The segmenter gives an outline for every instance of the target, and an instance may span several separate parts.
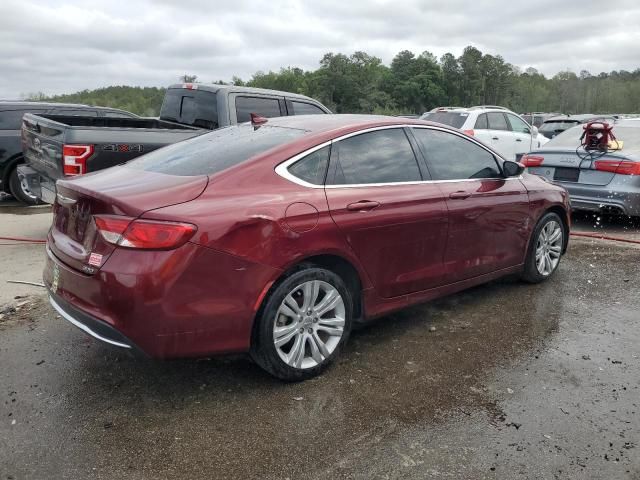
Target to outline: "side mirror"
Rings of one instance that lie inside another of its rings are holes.
[[[531,132],[533,137],[537,137],[537,136],[539,132],[537,127],[536,126],[532,126],[531,128],[532,132]]]
[[[515,177],[520,175],[524,172],[525,168],[522,164],[512,161],[506,160],[503,164],[503,170],[505,177]]]

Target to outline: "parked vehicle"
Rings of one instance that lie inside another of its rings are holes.
[[[605,152],[587,152],[580,147],[583,125],[577,125],[558,135],[542,147],[526,155],[521,161],[530,173],[542,176],[562,186],[570,193],[572,209],[597,211],[634,216],[640,216],[640,122],[636,120],[622,120],[614,124],[613,133],[621,143],[622,149]]]
[[[203,134],[213,129],[249,121],[251,112],[266,117],[331,113],[328,109],[318,102],[306,96],[284,92],[225,85],[177,84],[169,87],[165,95],[159,118],[116,119],[112,118],[83,118],[60,115],[25,115],[23,129],[23,150],[28,164],[20,167],[19,173],[32,193],[39,199],[48,203],[54,203],[56,192],[56,180],[92,172],[125,162],[161,147]]]
[[[546,138],[551,139],[557,135],[574,126],[594,121],[616,122],[617,116],[607,115],[579,114],[581,115],[562,115],[550,118],[546,120],[539,129],[540,134],[544,135]]]
[[[548,119],[557,116],[562,115],[559,113],[555,113],[533,112],[528,113],[524,113],[520,115],[526,122],[535,127],[540,128],[543,123]]]
[[[478,106],[476,107],[441,110],[423,115],[422,119],[448,125],[459,129],[470,135],[475,136],[493,148],[505,158],[511,160],[517,160],[524,154],[548,141],[545,137],[539,135],[536,128],[531,126],[515,113],[503,107],[491,106]]]
[[[23,163],[24,159],[21,146],[20,133],[22,118],[25,113],[74,115],[101,118],[136,118],[136,114],[117,109],[75,104],[53,103],[21,101],[0,101],[0,190],[12,195],[19,201],[27,205],[34,205],[38,203],[37,197],[30,191],[26,182],[22,182],[18,175],[17,166]]]
[[[153,357],[165,358],[249,351],[258,364],[280,379],[297,380],[317,375],[339,354],[355,321],[363,321],[515,272],[528,282],[541,282],[554,274],[567,245],[570,221],[568,195],[564,189],[524,172],[522,165],[507,160],[476,139],[449,127],[417,120],[365,115],[319,115],[280,118],[221,129],[165,148],[104,172],[59,182],[53,222],[48,238],[44,279],[53,306],[64,318],[100,340],[127,349],[139,349]]]

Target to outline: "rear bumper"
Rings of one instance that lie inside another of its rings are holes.
[[[250,348],[252,326],[261,293],[280,272],[275,269],[246,261],[237,257],[194,244],[188,243],[177,249],[169,251],[139,251],[127,249],[116,249],[96,274],[88,275],[65,264],[48,247],[43,279],[49,291],[54,308],[68,321],[97,339],[121,348],[141,351],[149,357],[158,358],[194,357],[246,351]]]
[[[613,213],[619,213],[632,216],[640,216],[640,192],[621,191],[608,186],[597,188],[590,188],[570,186],[562,184],[568,191],[570,196],[572,208],[576,210],[599,211],[609,211]]]
[[[46,203],[53,204],[56,198],[56,187],[55,182],[56,181],[42,175],[37,171],[25,164],[22,164],[17,166],[18,176],[22,179],[26,179],[30,190],[37,198]]]
[[[95,318],[79,309],[75,308],[73,305],[54,293],[49,292],[49,300],[54,309],[65,319],[89,335],[105,343],[115,346],[136,351],[140,351],[131,340],[126,337],[120,332],[108,324]]]

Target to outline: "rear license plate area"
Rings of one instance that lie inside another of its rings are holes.
[[[556,167],[554,174],[554,180],[559,181],[574,182],[578,182],[580,172],[581,171],[577,168]]]

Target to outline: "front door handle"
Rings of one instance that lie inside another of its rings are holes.
[[[499,140],[499,137],[492,137],[493,140]]]
[[[522,142],[522,139],[518,138],[517,137],[516,142]]]
[[[349,211],[361,211],[361,212],[373,210],[380,205],[379,202],[373,201],[362,200],[354,203],[348,204],[346,208]]]
[[[454,199],[466,199],[470,197],[471,195],[472,194],[466,191],[458,191],[456,192],[452,192],[449,196],[449,198]]]

